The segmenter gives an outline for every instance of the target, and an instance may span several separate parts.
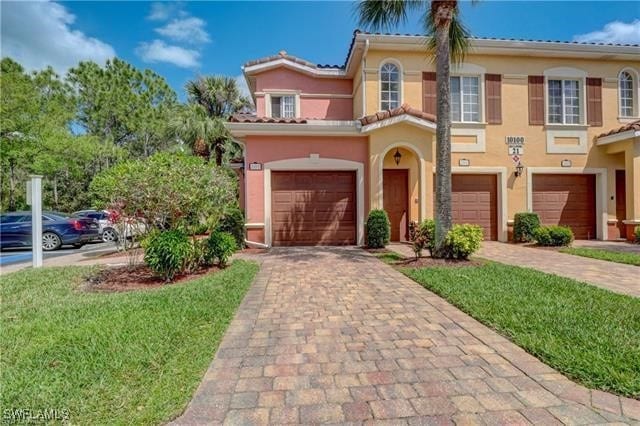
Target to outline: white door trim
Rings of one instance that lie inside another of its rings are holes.
[[[264,163],[264,213],[265,235],[265,244],[271,248],[272,242],[271,199],[271,171],[356,171],[356,199],[357,197],[356,228],[357,236],[356,241],[358,245],[364,245],[364,196],[365,192],[364,179],[364,163],[347,160],[328,158],[321,158],[312,153],[310,157],[280,160]]]
[[[533,201],[532,196],[532,184],[533,174],[592,174],[596,175],[596,227],[597,238],[601,240],[607,240],[608,236],[607,221],[608,217],[607,212],[607,168],[602,168],[563,167],[527,167],[527,211],[533,212],[532,205]]]

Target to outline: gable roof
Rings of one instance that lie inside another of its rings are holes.
[[[363,126],[371,124],[391,118],[400,116],[405,114],[411,116],[435,123],[436,119],[435,115],[429,114],[415,108],[412,108],[409,104],[404,104],[397,108],[378,112],[374,114],[364,116],[358,119]]]

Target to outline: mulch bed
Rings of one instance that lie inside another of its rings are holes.
[[[201,277],[208,274],[217,272],[221,269],[216,266],[208,268],[204,268],[190,274],[183,274],[177,275],[172,282],[167,283],[161,278],[155,275],[147,265],[136,265],[134,266],[120,266],[103,269],[94,275],[90,276],[86,281],[85,290],[92,291],[121,292],[156,288],[179,283],[184,283]]]
[[[437,259],[429,257],[422,257],[418,259],[410,258],[392,262],[391,264],[398,267],[409,268],[440,267],[455,267],[478,266],[482,266],[485,262],[475,259],[471,260],[449,259]]]

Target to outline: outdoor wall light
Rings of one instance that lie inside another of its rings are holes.
[[[396,152],[393,156],[396,164],[397,165],[399,165],[400,161],[402,156],[397,147]]]
[[[522,162],[518,162],[516,166],[515,167],[515,177],[519,177],[522,175],[524,168],[524,166],[520,163]]]

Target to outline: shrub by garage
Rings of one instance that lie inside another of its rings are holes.
[[[379,209],[370,210],[366,225],[367,243],[368,248],[383,248],[390,242],[390,222],[386,211]]]
[[[514,217],[514,232],[513,236],[514,242],[529,242],[534,240],[534,234],[536,229],[540,227],[540,220],[538,214],[530,212],[523,212],[519,213],[516,213]]]
[[[541,246],[559,247],[568,246],[574,241],[574,235],[572,231],[569,227],[553,225],[554,226],[542,226],[536,229],[534,233],[534,239],[537,244]]]

